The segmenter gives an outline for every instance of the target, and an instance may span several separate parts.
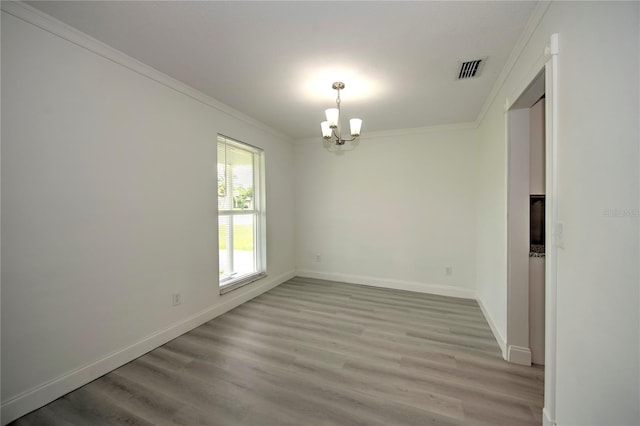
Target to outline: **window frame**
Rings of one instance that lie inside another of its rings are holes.
[[[266,249],[266,210],[265,195],[266,191],[265,180],[265,157],[263,149],[218,133],[216,141],[216,157],[221,144],[251,153],[253,160],[253,186],[252,209],[246,210],[234,210],[232,202],[233,192],[233,179],[231,169],[225,159],[222,163],[218,157],[216,161],[216,174],[218,178],[218,164],[225,164],[225,195],[231,203],[231,210],[221,209],[218,202],[217,208],[218,250],[219,257],[221,217],[228,218],[227,237],[227,252],[229,256],[231,266],[233,266],[233,221],[234,217],[249,215],[253,217],[253,252],[254,272],[240,275],[232,274],[224,278],[220,274],[220,258],[218,262],[218,287],[221,295],[263,278],[267,276]],[[216,197],[219,198],[217,184],[216,186]]]

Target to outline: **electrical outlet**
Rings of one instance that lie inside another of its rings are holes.
[[[172,296],[172,304],[173,306],[177,306],[181,304],[182,302],[181,294],[179,293],[174,293]]]
[[[452,266],[447,266],[445,269],[445,275],[450,276],[452,275],[453,271],[453,270]]]

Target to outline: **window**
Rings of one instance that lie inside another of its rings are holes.
[[[220,290],[221,294],[266,276],[264,185],[264,155],[261,149],[218,135],[217,148],[217,176],[219,267]]]

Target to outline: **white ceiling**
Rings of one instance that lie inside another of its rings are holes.
[[[335,91],[330,87],[334,80],[343,80],[347,86],[341,93],[344,118],[358,117],[363,119],[363,132],[417,127],[474,121],[536,4],[528,1],[414,2],[269,2],[43,1],[29,4],[115,48],[294,138],[318,137],[324,109],[335,106]],[[479,78],[457,82],[456,73],[460,61],[487,57],[487,61]]]

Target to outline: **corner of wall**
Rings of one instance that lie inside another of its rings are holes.
[[[485,304],[480,296],[476,296],[476,300],[486,320],[489,325],[492,332],[501,350],[502,355],[503,359],[507,360],[507,350],[506,339],[502,335],[499,330],[498,326],[486,307]]]
[[[481,125],[484,118],[490,107],[509,76],[520,55],[552,3],[552,0],[540,0],[536,5],[523,31],[514,46],[508,57],[506,62],[493,87],[481,109],[475,121],[477,128]]]
[[[397,280],[349,274],[306,270],[296,270],[296,276],[342,282],[401,290],[468,299],[475,299],[475,294],[472,289],[462,288],[458,288],[444,285],[423,283],[411,281]]]

